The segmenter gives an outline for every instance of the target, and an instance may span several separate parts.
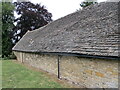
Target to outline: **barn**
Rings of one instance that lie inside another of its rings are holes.
[[[65,79],[76,84],[80,86],[83,86],[89,88],[118,88],[118,76],[120,72],[119,71],[118,65],[120,61],[119,50],[118,46],[120,45],[119,41],[119,37],[120,33],[118,30],[119,29],[118,24],[119,26],[119,17],[120,15],[118,11],[119,10],[119,3],[117,2],[106,2],[98,4],[92,5],[61,18],[52,22],[45,26],[34,31],[28,31],[18,43],[13,47],[13,51],[16,56],[18,61],[22,63],[24,63],[36,68],[41,69],[50,73],[55,74],[58,78],[63,79]]]

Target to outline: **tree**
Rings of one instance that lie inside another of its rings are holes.
[[[0,59],[2,56],[2,2],[0,2]]]
[[[31,31],[39,28],[47,24],[51,21],[52,21],[51,16],[52,18],[52,14],[47,11],[48,10],[44,8],[46,7],[39,5],[41,4],[34,4],[30,2],[16,2],[14,3],[16,7],[16,13],[20,16],[14,21],[17,23],[13,30],[14,30],[13,35],[13,39],[14,43],[18,42],[27,31],[29,30]]]
[[[12,44],[11,35],[12,29],[14,25],[13,23],[14,19],[14,15],[13,11],[14,9],[14,5],[10,2],[1,2],[2,6],[2,55],[3,59],[5,57],[7,57],[11,54],[12,50]]]
[[[89,0],[91,1],[87,0],[84,1],[79,5],[84,8],[85,7],[86,7],[92,4],[96,4],[98,2],[95,0],[91,0],[93,1]]]

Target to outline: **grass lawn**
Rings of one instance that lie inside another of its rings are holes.
[[[10,60],[2,60],[2,87],[5,88],[65,88],[65,86],[61,83],[59,83],[47,76],[45,73],[36,71],[36,70],[29,69],[29,68],[23,65]]]

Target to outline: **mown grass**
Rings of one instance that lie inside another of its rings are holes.
[[[0,57],[0,90],[2,89],[2,59]]]
[[[42,72],[40,72],[30,69],[27,68],[23,65],[17,63],[10,60],[2,60],[2,88],[62,88],[65,86],[53,80]]]

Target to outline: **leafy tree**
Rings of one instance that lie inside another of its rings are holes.
[[[52,14],[47,11],[48,10],[44,8],[46,7],[39,5],[41,4],[34,4],[30,2],[16,2],[14,3],[16,7],[16,13],[20,16],[14,21],[17,23],[13,30],[14,30],[13,35],[13,39],[14,43],[18,42],[27,31],[29,30],[31,31],[39,28],[47,24],[51,21],[52,21],[51,16],[52,18]]]
[[[82,6],[83,8],[88,6],[92,4],[96,4],[98,2],[95,0],[86,0],[84,1],[80,4],[81,8]]]
[[[12,44],[11,35],[12,29],[14,25],[13,23],[14,19],[14,15],[13,11],[14,9],[14,5],[10,2],[1,2],[2,6],[2,57],[7,57],[11,54],[12,50]]]
[[[2,2],[0,2],[0,59],[2,55]]]

